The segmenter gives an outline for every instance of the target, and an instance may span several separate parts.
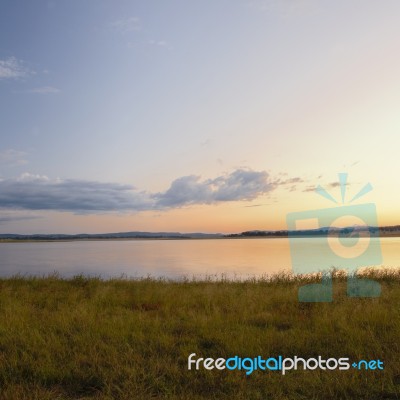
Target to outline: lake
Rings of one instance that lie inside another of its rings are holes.
[[[291,258],[288,238],[267,239],[262,237],[252,239],[212,239],[190,240],[119,240],[97,241],[40,242],[0,243],[0,276],[5,277],[17,274],[42,276],[57,271],[62,277],[70,277],[81,273],[90,276],[100,276],[104,278],[125,276],[134,278],[150,276],[177,279],[185,277],[225,276],[229,278],[244,278],[276,273],[282,271],[291,271]],[[400,267],[400,238],[380,238],[384,266]],[[323,238],[296,238],[305,246],[312,246],[313,252],[317,255],[327,243]]]

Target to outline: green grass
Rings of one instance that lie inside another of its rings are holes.
[[[297,287],[317,278],[294,278],[284,274],[269,278],[236,282],[216,280],[172,282],[152,279],[132,280],[120,279],[103,281],[79,276],[66,281],[53,275],[45,278],[17,277],[0,280],[0,399],[279,399],[400,399],[400,272],[367,272],[382,284],[381,298],[370,299],[350,298],[345,295],[346,281],[342,273],[336,272],[334,282],[335,294],[333,303],[298,303]],[[385,371],[301,371],[289,371],[284,377],[278,371],[268,372],[256,371],[247,377],[244,371],[187,370],[187,356],[195,352],[199,357],[264,356],[340,357],[379,359],[384,361]]]

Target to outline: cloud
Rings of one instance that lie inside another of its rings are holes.
[[[56,94],[61,92],[59,89],[51,86],[43,86],[45,87],[40,87],[28,90],[27,93],[44,94]]]
[[[0,182],[0,207],[11,209],[67,211],[79,213],[93,213],[113,211],[137,211],[149,208],[149,201],[144,193],[135,191],[132,186],[113,183],[103,183],[90,181],[70,180],[51,180],[45,176],[25,174],[16,179],[5,179]]]
[[[154,195],[154,197],[157,201],[157,203],[161,208],[166,207],[171,207],[182,206],[187,204],[204,203],[209,203],[211,199],[211,190],[208,184],[204,182],[200,182],[200,177],[192,175],[179,178],[173,181],[169,189],[165,192]]]
[[[300,177],[286,178],[287,174],[288,173],[283,173],[279,175],[285,177],[285,179],[278,178],[272,183],[277,187],[282,187],[288,191],[293,192],[297,190],[297,184],[301,184],[306,182],[305,181],[304,179]]]
[[[22,62],[14,57],[10,57],[6,59],[0,60],[0,79],[16,79],[25,77],[31,73],[22,63]]]
[[[13,166],[18,166],[26,164],[27,162],[26,158],[27,154],[26,152],[14,150],[15,149],[5,149],[7,150],[0,151],[0,165]]]
[[[253,205],[249,205],[243,206],[246,208],[250,208],[259,207],[266,206],[269,204],[257,204]]]
[[[147,29],[143,29],[141,21],[138,17],[132,16],[133,17],[122,18],[118,20],[108,23],[108,29],[120,35],[125,35],[131,40],[126,44],[128,48],[133,48],[147,46],[151,46],[155,48],[172,49],[172,47],[170,43],[162,38],[157,39],[153,37],[149,37],[149,33]]]
[[[291,185],[299,183],[303,183],[305,182],[303,178],[297,177],[292,177],[294,178],[290,178],[283,180],[278,180],[276,183],[280,185]]]
[[[129,18],[125,18],[114,21],[108,24],[111,29],[124,34],[130,32],[136,31],[140,31],[141,29],[141,25],[140,21],[138,17],[127,17]]]
[[[10,222],[14,222],[21,221],[31,220],[43,218],[42,216],[31,214],[10,213],[0,213],[0,224],[6,224]]]
[[[17,178],[0,180],[0,208],[6,209],[31,210],[44,210],[63,211],[79,213],[129,212],[156,210],[164,210],[199,204],[210,204],[235,201],[250,201],[275,189],[275,185],[270,182],[268,172],[239,169],[229,174],[223,175],[214,179],[202,180],[197,176],[192,175],[181,177],[173,181],[166,191],[153,194],[138,190],[132,186],[115,183],[105,183],[93,181],[77,180],[52,180],[45,176],[26,173]]]
[[[148,41],[149,44],[153,46],[164,47],[168,47],[168,45],[167,41],[163,40],[156,40],[152,39]]]
[[[320,6],[319,2],[315,0],[244,0],[245,5],[258,11],[262,11],[273,14],[278,15],[282,17],[303,16],[314,15],[318,10]]]
[[[325,185],[320,185],[323,187],[327,189],[338,188],[336,187],[341,187],[341,183],[336,181],[332,182],[331,182]],[[310,185],[311,186],[307,186],[303,191],[304,192],[315,192],[317,187],[318,186],[314,186]],[[351,183],[348,182],[343,185],[347,186],[351,186]]]
[[[341,187],[342,185],[340,182],[334,181],[336,182],[332,182],[327,185],[330,189],[331,188]],[[347,181],[344,185],[345,186],[350,186],[350,183],[348,182]]]
[[[211,183],[217,187],[214,197],[216,201],[229,201],[248,200],[252,200],[274,189],[276,186],[269,182],[269,174],[265,171],[260,172],[249,170],[239,169],[228,175],[219,177]]]
[[[316,190],[316,186],[308,186],[302,191],[305,192],[315,192]]]
[[[49,180],[48,176],[42,175],[26,173],[23,173],[17,178],[16,179],[17,182],[25,182],[30,181],[28,182],[37,181],[48,182]]]
[[[227,175],[221,176],[211,180],[200,181],[200,177],[192,175],[179,178],[173,181],[169,189],[163,193],[159,193],[153,196],[157,200],[156,204],[160,207],[179,207],[192,204],[208,204],[220,202],[241,201],[248,201],[256,198],[273,190],[276,186],[270,182],[268,173],[264,171],[259,172],[250,170],[239,169]]]

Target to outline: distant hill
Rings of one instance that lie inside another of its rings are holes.
[[[151,238],[158,239],[190,239],[194,238],[198,239],[203,238],[220,238],[224,236],[221,234],[193,233],[165,232],[145,232],[136,231],[132,232],[107,233],[99,234],[85,234],[87,233],[67,235],[69,234],[33,234],[29,235],[11,234],[0,234],[0,239],[7,240],[66,240],[89,239],[132,239],[136,238],[141,239]]]
[[[394,226],[379,227],[367,226],[351,226],[343,228],[329,227],[323,227],[316,229],[290,231],[286,230],[252,230],[239,233],[229,234],[221,234],[219,233],[213,234],[197,232],[193,233],[167,232],[143,232],[139,231],[112,233],[90,234],[83,233],[81,234],[31,234],[27,235],[13,234],[0,234],[0,240],[42,240],[46,241],[57,240],[61,240],[120,239],[203,239],[226,238],[270,237],[322,237],[333,231],[343,236],[350,236],[358,232],[369,231],[371,236],[400,236],[400,225]]]
[[[322,237],[334,232],[335,232],[343,236],[350,236],[358,232],[364,232],[368,231],[371,236],[400,236],[400,225],[380,227],[356,225],[342,228],[336,227],[323,227],[315,229],[293,230],[290,231],[286,230],[277,230],[273,231],[267,230],[255,230],[247,231],[237,234],[231,234],[225,236],[227,237],[303,237]]]

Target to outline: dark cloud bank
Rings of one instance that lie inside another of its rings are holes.
[[[213,179],[203,180],[198,176],[193,175],[181,177],[173,181],[167,191],[156,193],[150,193],[139,191],[132,186],[113,183],[103,183],[94,181],[74,180],[49,180],[48,178],[26,174],[16,179],[5,179],[0,181],[0,208],[7,209],[38,210],[64,211],[80,213],[121,212],[131,212],[177,208],[189,205],[204,204],[245,200],[246,201],[252,200],[271,191],[276,187],[276,183],[271,182],[268,172],[262,171],[255,171],[247,169],[238,169],[230,173]]]

